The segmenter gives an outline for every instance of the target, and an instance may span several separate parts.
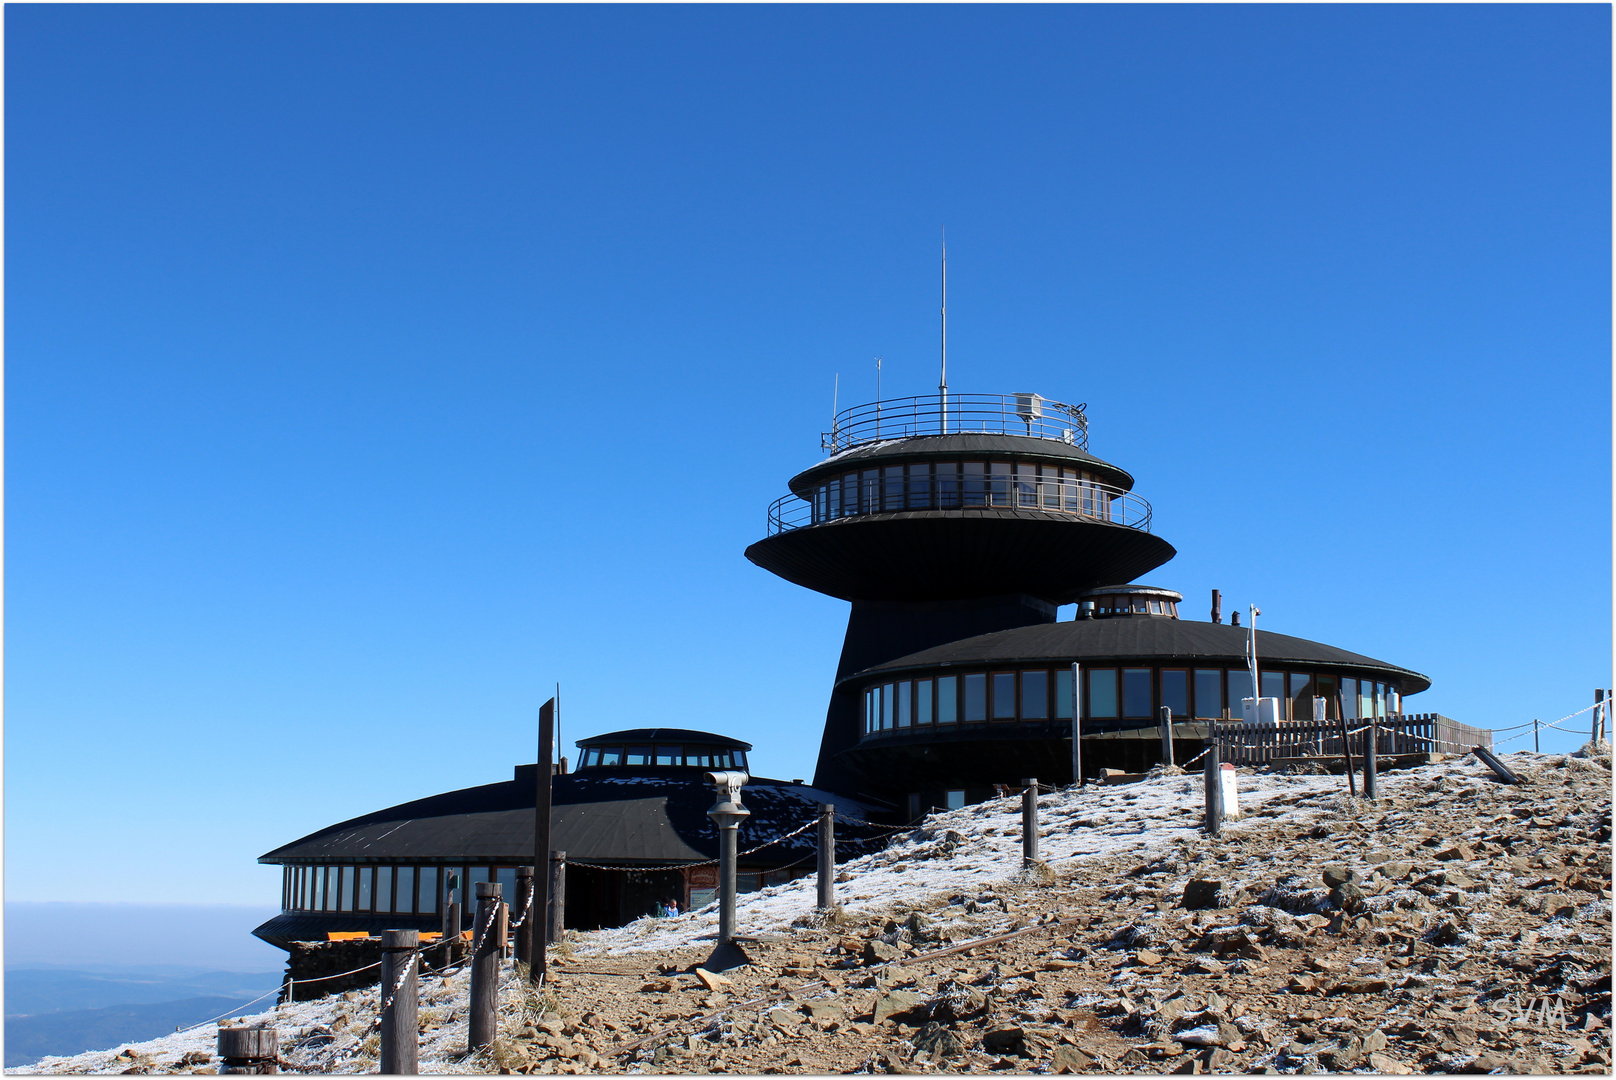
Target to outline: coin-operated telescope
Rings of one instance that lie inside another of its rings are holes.
[[[719,829],[719,875],[720,895],[718,940],[720,947],[734,942],[735,926],[736,872],[738,825],[750,812],[741,804],[741,790],[751,779],[745,771],[716,771],[705,774],[706,780],[714,786],[717,800],[708,813]]]

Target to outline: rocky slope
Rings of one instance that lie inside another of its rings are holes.
[[[1506,786],[1471,757],[1383,775],[1378,806],[1347,797],[1344,777],[1242,775],[1243,816],[1213,840],[1200,831],[1199,777],[1162,775],[1124,787],[1060,791],[1040,799],[1045,863],[1020,867],[1019,799],[1002,800],[936,816],[880,853],[844,865],[837,912],[813,913],[813,878],[742,898],[741,922],[752,963],[717,974],[701,967],[712,948],[713,914],[704,912],[576,937],[540,1000],[508,968],[502,996],[501,1038],[491,1050],[465,1055],[465,973],[423,980],[423,1072],[1183,1072],[1610,1072],[1610,759],[1607,752],[1574,756],[1507,755],[1527,784]],[[375,1071],[374,990],[264,1014],[281,1030],[285,1071]],[[211,1029],[123,1050],[38,1063],[39,1072],[210,1071]]]

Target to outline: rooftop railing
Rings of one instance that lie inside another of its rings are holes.
[[[927,477],[871,475],[858,477],[856,489],[838,480],[811,490],[807,496],[784,495],[769,506],[767,534],[771,536],[809,526],[861,515],[938,509],[1027,510],[1061,513],[1150,532],[1152,509],[1148,502],[1130,491],[1090,481],[1053,477],[1025,477],[1015,474],[993,473],[976,482],[934,475]]]
[[[1031,393],[1003,395],[947,393],[884,400],[854,406],[836,413],[831,432],[822,433],[822,448],[834,454],[863,444],[915,436],[966,433],[1007,434],[1053,440],[1087,450],[1088,430],[1084,404],[1072,406]]]

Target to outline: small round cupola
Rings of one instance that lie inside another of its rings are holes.
[[[1078,595],[1078,619],[1144,616],[1158,616],[1179,619],[1178,605],[1183,599],[1182,594],[1170,590],[1141,585],[1122,585],[1088,589]]]

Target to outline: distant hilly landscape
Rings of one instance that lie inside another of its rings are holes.
[[[280,985],[284,954],[251,936],[251,928],[268,916],[264,908],[238,906],[33,903],[7,902],[4,982],[5,1068],[29,1064],[42,1057],[73,1054],[153,1038],[240,1008]]]
[[[245,973],[166,968],[110,971],[30,968],[6,968],[5,1068],[29,1064],[44,1056],[65,1055],[148,1039],[172,1032],[176,1027],[197,1023],[236,1009],[279,986],[280,976],[272,972]]]

